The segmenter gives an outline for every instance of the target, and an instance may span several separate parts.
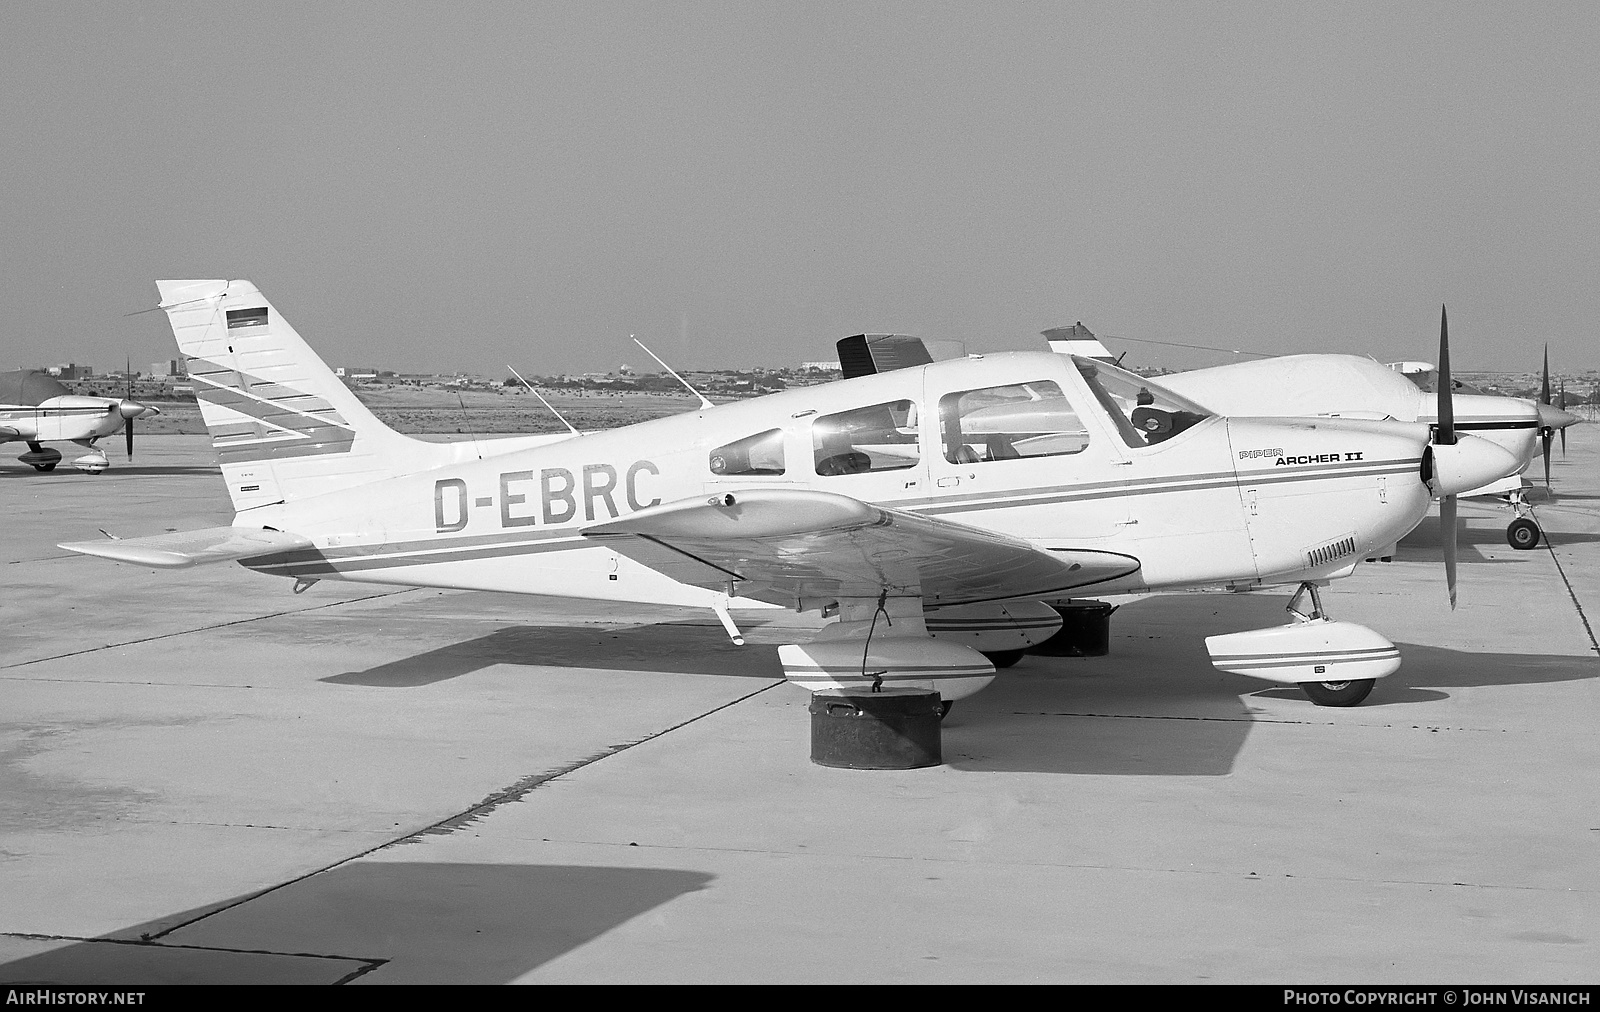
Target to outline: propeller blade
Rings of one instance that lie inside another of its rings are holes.
[[[1553,439],[1552,429],[1543,429],[1541,436],[1545,478],[1548,491],[1551,486],[1550,478],[1551,450]]]
[[[1548,345],[1546,342],[1544,349],[1540,403],[1547,404],[1551,403],[1550,385],[1548,361]]]
[[[1441,328],[1437,375],[1438,402],[1437,407],[1438,420],[1437,424],[1435,442],[1444,445],[1452,445],[1456,443],[1453,414],[1453,387],[1450,371],[1447,326],[1447,312],[1442,304],[1441,309]]]
[[[1441,543],[1444,559],[1447,585],[1451,609],[1455,610],[1457,603],[1456,567],[1457,559],[1457,505],[1456,496],[1448,495],[1441,498],[1439,511],[1441,528]]]
[[[1564,388],[1564,378],[1560,384],[1560,391],[1559,395],[1560,401],[1560,406],[1564,411],[1566,408],[1566,402]],[[1561,445],[1564,460],[1566,455],[1565,436],[1565,427],[1561,427],[1560,432]]]
[[[133,454],[134,436],[134,419],[130,417],[125,420],[125,436],[127,456],[130,462]]]

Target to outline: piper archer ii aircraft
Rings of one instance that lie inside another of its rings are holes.
[[[1216,367],[1163,375],[1160,384],[1217,412],[1233,416],[1328,417],[1413,421],[1437,425],[1436,395],[1428,395],[1423,387],[1438,372],[1432,363],[1404,362],[1383,365],[1358,356],[1336,354],[1272,356]],[[1505,534],[1510,545],[1523,551],[1537,546],[1541,534],[1525,496],[1522,475],[1534,460],[1537,438],[1542,439],[1548,485],[1551,432],[1577,421],[1577,417],[1546,403],[1489,394],[1451,382],[1457,430],[1472,433],[1501,445],[1521,461],[1520,469],[1482,487],[1461,493],[1466,497],[1495,497],[1511,507],[1515,515]],[[840,342],[840,359],[845,378],[904,367],[902,363],[928,359],[918,337],[902,335],[860,335]],[[1051,351],[1116,364],[1120,363],[1082,323],[1043,331]],[[860,342],[862,354],[846,356],[846,341]],[[1394,554],[1394,545],[1378,548],[1375,555],[1386,559]],[[1546,367],[1545,399],[1548,403],[1548,371]],[[1146,424],[1156,424],[1155,416],[1146,416]]]
[[[35,370],[20,370],[0,374],[0,442],[25,441],[29,449],[18,458],[42,473],[52,471],[63,458],[61,451],[40,444],[49,441],[71,441],[90,449],[90,453],[71,461],[75,469],[97,475],[109,467],[109,459],[94,443],[120,429],[125,432],[127,457],[132,458],[134,438],[134,418],[161,413],[156,407],[134,401],[131,396],[124,398],[76,395],[47,373]]]
[[[812,690],[908,685],[938,691],[947,703],[982,689],[1018,650],[1049,638],[1062,624],[1051,604],[1077,594],[1298,583],[1290,624],[1207,640],[1219,668],[1302,687],[1321,705],[1354,705],[1399,664],[1398,650],[1376,631],[1324,615],[1316,588],[1351,571],[1369,548],[1396,540],[1423,519],[1432,497],[1475,487],[1517,467],[1505,450],[1476,436],[1457,437],[1446,415],[1432,440],[1426,425],[1351,419],[1226,419],[1109,364],[1042,352],[973,356],[795,390],[600,432],[438,446],[400,436],[371,416],[249,281],[195,280],[157,283],[237,511],[231,527],[61,546],[121,562],[171,568],[228,560],[305,585],[324,578],[709,607],[740,643],[729,605],[795,608],[835,619],[812,642],[779,647],[786,677]],[[1158,441],[1140,421],[1152,411],[1166,420]],[[1454,602],[1454,541],[1446,539],[1446,573]]]
[[[1378,362],[1357,356],[1337,354],[1309,354],[1260,359],[1163,376],[1162,384],[1219,412],[1246,412],[1268,416],[1305,416],[1358,418],[1388,418],[1438,426],[1440,394],[1428,395],[1403,375]],[[1511,547],[1526,550],[1536,546],[1541,535],[1524,496],[1522,475],[1535,458],[1541,421],[1538,407],[1530,400],[1454,390],[1450,397],[1456,429],[1501,445],[1519,461],[1518,469],[1460,495],[1503,497],[1516,514],[1505,533]],[[1448,380],[1439,384],[1440,391],[1453,389]],[[1380,550],[1380,555],[1393,555],[1393,549]]]

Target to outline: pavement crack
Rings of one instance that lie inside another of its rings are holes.
[[[466,810],[384,846],[395,846],[419,841],[423,836],[446,835],[472,824],[503,805],[520,800],[539,786],[606,758],[675,731],[785,683],[778,680],[689,719],[629,742],[617,744],[558,768],[523,778],[511,785],[486,797]]]
[[[340,954],[285,951],[156,941],[157,936],[151,935],[136,939],[109,937],[94,937],[41,933],[17,932],[0,932],[0,936],[32,941],[56,941],[95,944],[104,944],[163,949],[330,960],[364,964],[361,968],[334,983],[341,983],[377,968],[388,962],[388,958],[355,956]]]
[[[288,609],[283,611],[237,619],[204,626],[96,646],[0,666],[0,670],[23,667],[48,661],[83,655],[115,648],[152,642],[235,626],[290,615],[300,615],[344,605],[415,592],[419,588],[406,589],[362,596],[301,609]]]
[[[394,839],[374,845],[306,873],[238,898],[156,932],[141,936],[142,941],[153,942],[201,921],[390,847],[418,841],[424,836],[447,834],[488,814],[500,806],[520,799],[541,785],[623,751],[678,730],[786,683],[779,679],[688,719],[630,742],[615,746],[557,769],[523,778],[504,790],[494,793],[466,810]]]
[[[1504,728],[1453,727],[1440,725],[1330,721],[1317,721],[1262,717],[1251,715],[1228,717],[1181,715],[1133,714],[1056,711],[1011,711],[1014,716],[1078,717],[1082,718],[1205,722],[1294,725],[1330,727],[1397,728],[1431,731],[1456,731],[1506,733]]]
[[[1600,655],[1600,643],[1594,630],[1555,550],[1555,546],[1541,523],[1540,531],[1544,533],[1543,542],[1556,567],[1591,644],[1591,649]]]

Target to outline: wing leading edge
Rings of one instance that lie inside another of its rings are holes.
[[[788,605],[840,598],[874,598],[881,594],[922,597],[926,604],[953,605],[1014,598],[1050,598],[1135,573],[1141,564],[1131,556],[1091,550],[1045,551],[1010,536],[867,503],[839,494],[795,489],[750,489],[661,505],[582,531],[583,535],[680,582],[716,590],[737,582],[736,595]]]

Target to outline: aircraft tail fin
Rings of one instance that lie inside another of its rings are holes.
[[[159,280],[160,298],[181,352],[237,512],[324,493],[445,464],[457,455],[452,445],[425,443],[396,433],[369,411],[250,282],[239,280]]]
[[[1060,354],[1074,355],[1109,362],[1118,362],[1089,329],[1079,322],[1070,327],[1058,327],[1049,329],[1042,332],[1053,352]]]

